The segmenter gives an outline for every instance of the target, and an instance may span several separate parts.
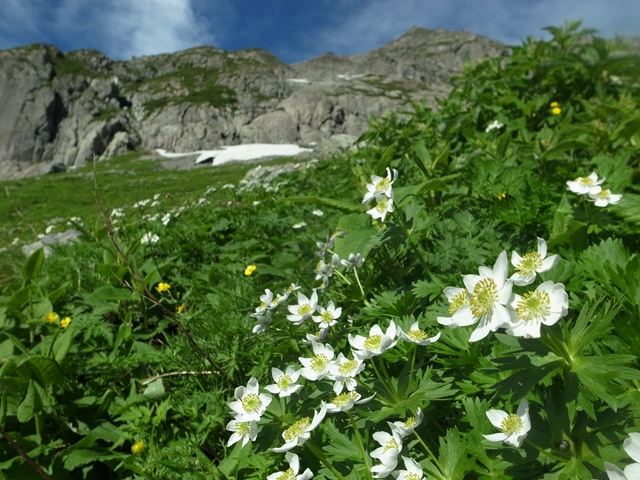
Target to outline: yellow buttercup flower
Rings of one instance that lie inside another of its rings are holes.
[[[50,323],[55,323],[59,318],[59,316],[53,312],[49,312],[45,317],[46,322],[52,324]]]
[[[136,454],[140,453],[145,449],[145,445],[143,441],[144,440],[139,440],[139,441],[133,444],[131,448],[131,452],[134,454]]]
[[[497,196],[498,200],[504,200],[506,197],[506,192],[503,192],[498,195]]]
[[[552,101],[554,102],[551,102],[550,106],[551,108],[555,108],[559,107],[559,103],[556,101]]]
[[[554,115],[560,115],[562,111],[560,107],[555,107],[551,109],[551,113]]]
[[[182,304],[177,308],[177,313],[179,314],[183,313],[184,309],[185,311],[185,306],[186,305]]]
[[[157,287],[156,286],[157,291],[161,293],[169,290],[170,289],[170,285],[167,283],[159,283]]]
[[[71,318],[70,317],[66,317],[61,321],[60,326],[63,328],[67,328],[68,326],[71,322]]]
[[[255,264],[254,266],[253,264],[247,266],[244,272],[245,275],[248,276],[252,275],[257,268]]]

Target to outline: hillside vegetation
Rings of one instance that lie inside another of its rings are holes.
[[[640,461],[640,181],[640,62],[620,43],[599,38],[576,23],[550,29],[552,41],[529,39],[506,56],[467,66],[436,112],[417,102],[411,110],[373,119],[357,151],[284,174],[269,182],[240,183],[238,177],[209,177],[191,172],[172,172],[174,183],[161,182],[159,173],[133,162],[139,177],[153,179],[114,193],[116,173],[97,171],[97,208],[70,222],[86,234],[82,242],[21,258],[16,245],[1,254],[0,291],[0,426],[13,443],[0,441],[0,478],[131,479],[362,479],[394,477],[404,480],[633,478]],[[69,177],[21,180],[13,197],[22,189],[54,197]],[[24,222],[45,220],[45,212],[22,213]],[[183,190],[185,180],[193,181],[193,198]]]

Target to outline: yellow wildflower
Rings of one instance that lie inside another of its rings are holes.
[[[498,200],[504,200],[506,197],[506,192],[503,192],[498,195],[497,196]]]
[[[161,293],[169,290],[170,289],[170,285],[167,283],[159,283],[157,287],[156,286],[157,291]]]
[[[555,108],[559,107],[559,103],[556,101],[552,101],[554,102],[551,102],[550,106],[551,108]]]
[[[560,107],[555,107],[551,109],[551,113],[554,115],[560,115],[562,111]]]
[[[244,272],[245,275],[248,276],[252,275],[253,272],[257,269],[256,265],[252,265],[254,264],[247,266]]]
[[[70,317],[66,317],[61,321],[60,326],[63,328],[67,328],[71,321],[71,319]]]
[[[45,317],[46,322],[52,324],[50,323],[55,323],[59,318],[59,316],[53,312],[49,312]]]
[[[185,306],[186,305],[182,304],[177,308],[177,313],[179,314],[183,313],[184,309],[185,311]]]
[[[140,440],[138,441],[132,445],[131,450],[132,453],[135,454],[141,453],[145,448],[145,445],[143,441],[144,440]]]

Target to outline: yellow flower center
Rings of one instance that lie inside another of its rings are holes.
[[[390,185],[390,180],[388,177],[384,177],[386,178],[381,179],[375,186],[376,191],[383,191],[387,189]]]
[[[413,417],[409,417],[403,424],[405,428],[413,428],[415,424],[415,418]]]
[[[587,177],[580,177],[575,180],[575,181],[581,185],[584,186],[592,186],[594,182],[593,181],[591,178]]]
[[[276,478],[276,480],[295,480],[296,476],[294,470],[291,467]]]
[[[358,365],[358,363],[356,360],[352,359],[345,362],[341,364],[338,368],[338,372],[343,376],[352,371],[356,369]]]
[[[236,422],[235,426],[236,428],[236,432],[241,435],[249,435],[250,433],[250,423],[248,422]]]
[[[421,480],[421,478],[418,474],[410,472],[406,474],[405,475],[405,480]]]
[[[319,354],[311,358],[311,368],[316,372],[320,372],[324,371],[329,360],[327,356],[323,354]]]
[[[370,350],[376,350],[380,349],[381,345],[381,335],[374,335],[370,336],[365,340],[364,345],[365,349]]]
[[[519,318],[526,321],[535,320],[540,320],[544,318],[548,315],[550,308],[550,295],[546,292],[537,290],[532,292],[528,292],[523,295],[518,303],[516,310]]]
[[[242,406],[246,413],[250,413],[258,411],[262,405],[262,403],[258,395],[254,393],[249,393],[244,396],[241,401]]]
[[[392,438],[388,440],[388,442],[384,445],[383,449],[383,453],[384,453],[391,449],[398,449],[399,445],[395,438],[392,437]]]
[[[302,304],[304,305],[300,305],[297,310],[298,314],[303,315],[308,315],[312,313],[312,308],[310,304]]]
[[[259,309],[261,310],[266,308],[267,306],[267,304],[265,302],[261,302],[261,303],[258,308]]]
[[[528,276],[533,274],[536,270],[542,267],[543,259],[539,253],[535,252],[531,252],[523,256],[520,261],[516,267],[516,272],[524,276]]]
[[[476,317],[480,318],[488,314],[492,310],[494,302],[498,299],[497,290],[497,285],[493,279],[489,278],[485,278],[477,282],[471,295],[470,305],[472,314]]]
[[[522,419],[516,414],[511,413],[501,422],[501,428],[504,433],[508,435],[512,435],[520,431],[523,427]]]
[[[296,422],[284,431],[283,436],[284,440],[287,442],[297,438],[303,434],[304,434],[306,429],[310,426],[311,422],[309,417],[304,417]]]
[[[468,291],[464,289],[452,298],[449,304],[449,312],[451,315],[455,314],[458,309],[464,305],[468,304],[469,300]]]
[[[324,263],[321,259],[320,261],[318,261],[315,268],[315,272],[317,273],[321,271],[324,265]]]
[[[357,400],[357,394],[354,392],[349,392],[337,396],[330,402],[338,407],[342,407],[347,405],[350,399],[355,400],[353,401]]]
[[[422,330],[411,330],[407,332],[407,336],[413,341],[416,342],[422,341],[428,339],[428,335]]]
[[[282,390],[286,390],[293,382],[290,376],[286,375],[282,375],[276,382],[276,385]]]
[[[325,311],[320,315],[324,323],[329,323],[334,319],[329,311]]]
[[[608,190],[602,190],[596,195],[600,198],[604,199],[609,198],[611,192],[607,189]]]
[[[375,208],[378,212],[382,213],[386,211],[387,211],[388,201],[386,198],[379,201]]]

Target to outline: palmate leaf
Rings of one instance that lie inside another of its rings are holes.
[[[323,424],[323,429],[330,441],[323,447],[323,450],[329,454],[332,460],[338,461],[351,460],[357,462],[364,462],[360,449],[355,439],[349,438],[346,434],[341,432],[338,428],[334,426],[332,422],[325,421]]]
[[[366,214],[351,214],[340,217],[336,230],[345,232],[344,236],[335,238],[335,251],[341,259],[347,258],[351,253],[355,254],[359,253],[365,258],[371,249],[378,244],[383,234],[370,226],[370,217]]]
[[[448,480],[463,480],[467,472],[470,469],[472,460],[467,457],[465,441],[456,427],[449,429],[444,437],[440,437],[440,447],[438,456],[443,472],[442,472]]]

